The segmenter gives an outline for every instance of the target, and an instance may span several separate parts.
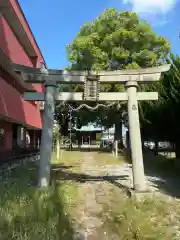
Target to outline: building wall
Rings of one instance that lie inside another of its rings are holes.
[[[21,45],[13,32],[13,31],[9,26],[5,18],[1,15],[0,16],[0,48],[9,58],[13,63],[20,64],[31,67],[38,67],[43,60],[42,59],[42,58],[37,56],[36,62],[33,57],[33,59],[31,59]],[[42,92],[42,85],[38,84],[27,84],[28,88],[29,87],[32,85],[35,90],[39,92]]]
[[[0,142],[0,151],[3,150],[10,150],[12,147],[12,123],[0,120],[0,129],[3,129],[4,131],[4,140],[2,145],[2,142]]]
[[[0,47],[2,51],[6,54],[13,63],[22,64],[28,66],[33,67],[32,61],[31,60],[28,56],[25,51],[19,43],[16,37],[3,16],[1,16],[0,19]]]
[[[6,134],[5,135],[5,149],[9,150],[10,149],[12,148],[12,124],[9,122],[4,122],[4,129]]]
[[[32,130],[35,131],[39,134],[35,134],[38,140],[41,131],[40,130],[42,127],[42,118],[41,114],[43,114],[38,110],[37,106],[27,101],[24,101],[23,97],[17,90],[7,83],[4,79],[0,77],[0,130],[3,129],[4,131],[4,138],[3,145],[0,140],[0,151],[9,150],[13,149],[12,148],[12,125],[11,121],[18,124],[23,125],[30,127],[32,126],[36,128],[36,129]]]
[[[41,113],[37,107],[37,106],[27,101],[24,101],[23,96],[14,88],[9,84],[2,78],[0,76],[0,115],[5,117],[10,120],[17,123],[32,126],[36,128],[41,129],[42,127]]]
[[[0,150],[8,149],[12,149],[12,124],[11,122],[30,127],[37,129],[42,129],[42,117],[37,105],[33,102],[24,101],[23,96],[18,90],[19,88],[11,77],[0,68],[0,125],[4,130],[5,134],[4,141],[4,146],[0,146]],[[34,49],[37,56],[32,57],[27,54],[26,50],[22,47],[21,42],[16,36],[13,29],[9,26],[4,16],[0,15],[0,49],[9,59],[13,63],[20,64],[31,67],[39,67],[41,62],[44,62],[42,55],[37,45],[30,29],[18,4],[16,0],[9,0],[21,23],[32,45]],[[43,86],[40,84],[27,84],[27,87],[39,92],[43,92]],[[37,130],[38,134],[40,134],[41,130]]]
[[[31,108],[31,113],[33,117],[39,119],[40,114],[37,105],[33,102],[25,102],[20,95],[16,90],[19,86],[14,85],[14,80],[9,78],[6,73],[3,77],[0,73],[0,80],[1,78],[0,87],[0,114],[6,117],[10,117],[13,120],[17,120],[25,124],[27,123],[27,119],[25,116],[27,111]],[[12,29],[11,29],[3,15],[0,14],[0,48],[4,53],[13,63],[20,64],[31,67],[35,67],[39,65],[43,60],[41,54],[38,49],[33,42],[37,55],[36,61],[30,58],[16,37]],[[30,33],[27,27],[27,23],[23,20],[23,16],[18,7],[16,1],[11,1],[13,7],[16,11],[26,31],[28,31],[28,37],[30,37],[32,42],[33,37],[29,35]],[[31,89],[39,92],[43,92],[43,86],[40,84],[27,84],[28,88],[32,85]],[[33,127],[41,127],[41,120],[38,125],[37,120],[33,121],[28,121],[34,123]],[[13,84],[14,89],[9,85]],[[6,80],[9,84],[5,84]],[[4,96],[6,92],[7,96]],[[28,109],[25,109],[26,106]],[[19,106],[16,104],[20,104]]]
[[[19,5],[17,0],[10,0],[11,4],[19,19],[32,45],[37,55],[37,66],[35,67],[39,67],[39,63],[44,61],[43,57],[35,41],[35,38],[34,38],[30,28],[28,25],[24,15],[23,16],[22,10]]]

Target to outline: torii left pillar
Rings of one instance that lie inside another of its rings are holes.
[[[50,182],[51,162],[52,144],[53,130],[54,116],[55,102],[56,82],[50,81],[46,81],[44,87],[45,85],[45,97],[44,101],[45,101],[44,107],[43,122],[40,151],[40,158],[38,186],[41,188],[46,187],[48,187]]]

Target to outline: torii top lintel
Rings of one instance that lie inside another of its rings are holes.
[[[114,71],[101,71],[97,72],[93,71],[88,72],[84,71],[78,71],[60,70],[33,68],[17,64],[13,64],[13,68],[15,72],[19,72],[25,82],[32,83],[43,83],[47,81],[54,81],[58,83],[71,84],[76,83],[83,84],[85,80],[89,75],[98,78],[101,83],[112,83],[110,82],[119,83],[125,83],[129,81],[136,81],[139,83],[146,83],[151,82],[158,81],[160,77],[162,72],[167,72],[170,68],[169,64],[156,67],[148,68],[120,70]]]

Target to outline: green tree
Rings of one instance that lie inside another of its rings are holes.
[[[119,12],[114,9],[107,9],[97,18],[93,21],[82,26],[74,41],[68,46],[67,51],[69,60],[72,64],[70,69],[81,70],[89,69],[96,70],[107,70],[129,68],[149,67],[159,65],[165,61],[170,49],[170,45],[165,37],[159,36],[153,32],[151,27],[147,22],[140,20],[139,16],[136,13],[127,11],[123,12]],[[124,64],[130,54],[132,57],[132,61],[128,64]]]
[[[159,95],[159,101],[152,103],[146,104],[142,107],[144,111],[144,115],[143,128],[143,133],[145,136],[145,138],[155,139],[158,141],[162,140],[166,140],[171,142],[175,144],[176,148],[176,153],[177,157],[180,157],[180,128],[179,124],[180,120],[180,56],[175,56],[171,54],[171,57],[169,61],[171,65],[170,71],[162,75],[160,82],[156,86],[156,92],[158,89]]]
[[[158,35],[152,31],[151,26],[145,21],[141,20],[136,13],[127,11],[119,12],[115,9],[107,9],[98,17],[91,22],[83,25],[74,40],[67,47],[67,54],[70,65],[69,69],[76,70],[110,70],[140,68],[160,65],[164,63],[170,51],[170,45],[166,38]],[[115,107],[103,113],[101,109],[103,123],[111,125],[114,120],[113,114],[118,110]],[[102,91],[124,91],[124,86],[121,84],[106,84],[100,87]],[[93,118],[99,120],[96,113],[92,115],[86,111],[85,120]],[[76,91],[81,91],[83,90],[81,86],[76,87]],[[104,115],[108,116],[105,119]]]

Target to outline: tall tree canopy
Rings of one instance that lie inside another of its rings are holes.
[[[72,43],[67,47],[68,59],[72,63],[71,68],[77,70],[93,69],[94,70],[102,70],[109,69],[107,70],[129,68],[149,67],[162,64],[166,59],[170,51],[170,45],[166,38],[158,35],[152,31],[151,26],[146,22],[140,19],[136,13],[127,11],[123,12],[119,12],[114,9],[107,9],[97,18],[91,22],[83,25]],[[132,62],[124,64],[131,54]]]
[[[67,46],[67,54],[70,65],[69,69],[76,70],[107,70],[130,69],[155,66],[163,64],[165,62],[170,51],[170,45],[164,36],[159,36],[153,32],[151,26],[145,21],[141,20],[136,13],[127,11],[119,12],[115,9],[106,9],[102,14],[91,22],[84,24],[75,38],[72,43]],[[117,84],[107,84],[102,86],[101,85],[103,91],[124,91],[124,86]],[[111,125],[113,119],[112,114],[116,110],[112,108],[111,111],[101,112],[102,119],[105,119],[107,123]],[[92,117],[96,118],[97,113],[87,115],[86,112],[84,119],[92,119]],[[75,91],[83,91],[82,86],[76,86]],[[104,117],[105,115],[110,117]]]
[[[142,121],[142,131],[146,139],[151,139],[159,141],[162,140],[166,140],[176,144],[176,152],[177,156],[180,156],[180,124],[179,126],[180,118],[180,57],[178,56],[171,55],[170,61],[171,65],[170,71],[163,74],[158,84],[156,84],[156,89],[159,93],[159,101],[153,102],[155,103],[145,104],[142,107],[144,114],[144,121]]]

